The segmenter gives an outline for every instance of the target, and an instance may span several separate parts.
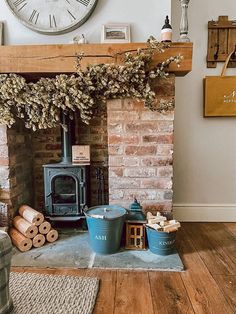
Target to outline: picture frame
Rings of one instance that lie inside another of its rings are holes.
[[[125,24],[113,23],[111,24],[106,24],[102,25],[102,29],[101,40],[102,43],[130,43],[131,41],[131,37],[130,24]]]

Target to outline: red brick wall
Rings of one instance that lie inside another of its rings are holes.
[[[173,162],[173,125],[174,113],[163,114],[152,111],[144,107],[144,103],[126,99],[128,100],[116,100],[108,101],[108,143],[109,165],[109,197],[110,203],[123,205],[127,208],[135,197],[140,201],[144,209],[154,211],[158,210],[170,215],[172,208],[172,180],[173,170],[172,166]],[[167,80],[157,80],[155,89],[158,93],[157,100],[174,98],[174,77],[171,77]]]
[[[33,203],[33,197],[34,193],[33,184],[32,154],[31,139],[31,132],[25,129],[23,125],[20,121],[18,121],[10,130],[5,126],[0,126],[0,184],[1,188],[0,193],[0,201],[9,205],[7,206],[8,212],[4,213],[0,212],[0,225],[7,225],[18,210],[19,205],[23,203]],[[4,206],[0,209],[4,208]]]

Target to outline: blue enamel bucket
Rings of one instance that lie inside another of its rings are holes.
[[[121,239],[126,212],[126,209],[120,206],[114,205],[102,205],[89,208],[84,212],[86,217],[90,239],[90,244],[94,252],[101,254],[112,254],[117,252],[120,248]]]
[[[152,253],[160,255],[167,255],[171,254],[175,251],[175,247],[176,235],[177,231],[168,233],[168,232],[157,231],[153,229],[146,226],[147,235],[149,248]]]

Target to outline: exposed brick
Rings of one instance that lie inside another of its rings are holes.
[[[145,157],[141,159],[141,166],[166,166],[171,165],[173,164],[173,160],[172,156],[166,156],[164,157],[158,156],[156,157]]]
[[[39,152],[35,153],[35,158],[50,158],[54,156],[52,152]]]
[[[128,178],[118,178],[120,179],[114,178],[109,178],[109,188],[111,189],[115,188],[116,189],[120,189],[118,188],[125,189],[130,188],[130,187],[132,183],[132,188],[139,188],[140,186],[140,180],[138,179],[132,179],[132,181]]]
[[[5,125],[0,125],[0,145],[8,144],[7,143],[7,126]]]
[[[103,127],[92,127],[91,130],[91,134],[102,134],[106,132],[106,129],[105,131]]]
[[[163,166],[165,167],[161,167],[157,168],[157,177],[173,177],[173,167],[171,166]]]
[[[0,185],[1,189],[8,189],[10,188],[9,179],[9,167],[7,166],[1,166],[0,169]]]
[[[111,155],[123,155],[124,149],[124,147],[122,146],[109,146],[108,149],[108,154]]]
[[[146,109],[146,111],[141,112],[140,120],[141,119],[143,121],[147,121],[154,120],[158,121],[162,120],[166,120],[173,121],[174,119],[174,111],[166,113],[160,113],[156,111],[152,111],[148,109]]]
[[[138,157],[132,156],[130,157],[124,156],[123,161],[123,165],[127,167],[138,166],[139,166],[140,162],[140,158]]]
[[[141,184],[141,188],[148,188],[165,189],[171,189],[172,187],[172,180],[169,178],[151,178],[153,179],[145,178],[147,179],[142,179]]]
[[[153,89],[157,95],[165,95],[174,96],[175,94],[175,77],[172,75],[171,75],[167,78],[158,78],[154,81],[153,88]]]
[[[173,122],[171,121],[152,121],[148,122],[141,122],[131,123],[127,123],[125,127],[125,131],[130,133],[130,132],[134,133],[133,132],[137,133],[138,132],[146,134],[161,133],[168,133],[173,132]]]
[[[118,189],[114,189],[113,188],[112,193],[110,196],[110,200],[122,200],[124,197],[124,190]]]
[[[123,104],[123,110],[127,110],[129,111],[133,110],[140,111],[140,112],[144,110],[144,105],[143,101],[139,101],[132,99],[124,99]]]
[[[108,127],[109,134],[122,134],[123,132],[123,127],[122,123],[110,123],[109,122]]]
[[[139,136],[135,135],[126,136],[124,135],[117,134],[113,134],[108,137],[108,142],[110,145],[121,144],[139,144],[140,140],[139,141]]]
[[[117,167],[109,167],[109,172],[110,178],[114,177],[118,178],[116,177],[123,177],[123,168]]]
[[[153,168],[146,168],[148,167],[142,168],[133,167],[131,168],[126,168],[124,171],[124,177],[136,178],[137,177],[144,178],[148,177],[152,177],[156,176],[156,169],[152,167]]]
[[[172,144],[173,142],[173,132],[172,134],[168,134],[152,135],[147,135],[143,136],[143,142],[146,143],[164,144]]]
[[[3,158],[8,158],[9,155],[8,150],[7,144],[3,144],[5,145],[0,145],[0,157]]]
[[[122,99],[110,99],[112,100],[108,100],[107,103],[107,110],[108,112],[112,111],[116,111],[122,109],[123,101]]]
[[[54,150],[60,150],[61,148],[61,144],[53,144],[49,143],[51,144],[46,144],[45,147],[46,150],[51,150],[49,151]]]
[[[123,166],[123,156],[109,156],[109,166],[112,167],[119,167]]]
[[[109,123],[113,123],[117,121],[122,121],[126,122],[133,121],[137,121],[139,118],[139,112],[135,111],[127,111],[121,110],[123,111],[114,111],[109,113],[108,119]]]
[[[0,166],[8,166],[9,164],[9,158],[0,158]]]
[[[173,145],[171,144],[165,144],[161,145],[157,145],[156,150],[156,154],[162,156],[169,156],[171,157],[173,153]]]
[[[128,155],[144,156],[147,155],[155,155],[156,153],[156,147],[152,146],[127,146],[125,149],[125,154]]]
[[[135,198],[142,202],[142,201],[147,200],[156,200],[157,198],[157,192],[156,190],[140,189],[126,189],[124,193],[124,198],[131,201]]]

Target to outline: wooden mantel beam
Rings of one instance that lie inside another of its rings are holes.
[[[139,48],[145,48],[147,43],[129,43],[127,44],[68,44],[46,45],[29,45],[7,46],[0,46],[0,73],[16,73],[20,74],[35,73],[42,74],[51,73],[55,74],[60,73],[71,73],[75,72],[76,54],[83,52],[84,56],[82,60],[82,68],[89,64],[110,63],[120,62],[119,61],[124,53],[135,51]],[[171,43],[171,47],[165,50],[165,52],[156,54],[153,60],[153,63],[157,64],[169,57],[180,54],[184,57],[180,67],[175,64],[171,64],[169,71],[178,76],[183,76],[192,70],[192,43]]]

